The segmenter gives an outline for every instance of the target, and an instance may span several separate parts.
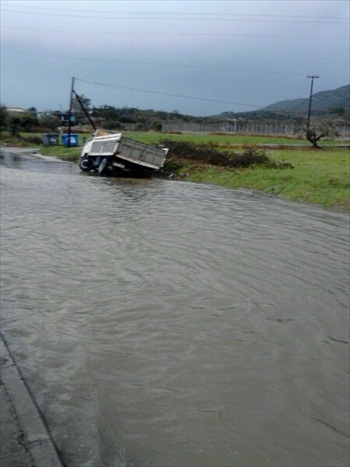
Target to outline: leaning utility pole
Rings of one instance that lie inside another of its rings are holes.
[[[309,100],[308,115],[307,124],[307,128],[308,130],[310,126],[311,108],[312,100],[313,86],[313,82],[315,78],[319,78],[320,77],[315,75],[309,76],[309,75],[306,77],[311,79],[311,87]]]

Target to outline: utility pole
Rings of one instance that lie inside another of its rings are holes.
[[[72,80],[70,98],[70,103],[68,115],[68,137],[67,146],[70,147],[71,147],[70,143],[71,131],[71,119],[73,102],[73,98],[74,86],[75,79],[73,76]]]
[[[312,99],[313,87],[313,83],[315,78],[319,78],[320,77],[315,75],[309,76],[309,75],[306,77],[311,79],[311,87],[309,101],[308,114],[307,125],[307,129],[309,129],[310,125],[311,109]]]

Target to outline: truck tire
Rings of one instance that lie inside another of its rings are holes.
[[[91,167],[91,162],[87,156],[85,156],[80,160],[79,165],[80,169],[84,172],[89,172],[91,170],[92,166]]]
[[[106,157],[102,159],[101,163],[100,163],[98,168],[98,172],[100,176],[104,176],[107,175],[108,171],[108,164],[109,162],[107,157]]]

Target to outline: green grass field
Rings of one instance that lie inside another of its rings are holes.
[[[194,133],[188,134],[184,133],[180,134],[171,134],[147,132],[148,133],[136,132],[128,133],[124,131],[124,135],[147,144],[158,144],[163,139],[170,139],[176,141],[186,141],[201,144],[205,144],[212,143],[220,145],[253,145],[293,145],[297,146],[301,144],[306,145],[310,145],[305,139],[288,137],[268,136],[242,135],[219,134],[213,133],[209,134],[199,133]],[[330,145],[338,145],[343,144],[338,141],[325,139],[320,143],[325,146]]]
[[[249,189],[284,197],[294,201],[312,203],[327,206],[344,208],[349,211],[350,166],[349,147],[334,147],[334,142],[328,141],[320,142],[321,150],[314,150],[307,141],[288,138],[261,136],[205,134],[167,134],[150,132],[148,133],[122,133],[128,137],[149,144],[159,144],[162,140],[184,141],[199,144],[212,144],[232,153],[242,153],[245,146],[269,145],[266,150],[269,158],[277,162],[284,162],[291,164],[294,168],[274,168],[258,165],[243,169],[230,169],[204,164],[195,164],[191,161],[186,161],[176,175],[193,182],[214,184],[235,189]],[[88,138],[91,134],[80,134],[78,148],[66,148],[62,146],[50,146],[36,145],[42,154],[54,156],[64,160],[77,161],[83,144],[83,137]],[[6,142],[8,146],[15,145],[15,141],[7,140],[3,136],[2,143]],[[37,138],[41,135],[31,135],[25,134],[26,139]],[[29,142],[20,141],[22,145],[29,145]]]
[[[283,149],[272,151],[268,151],[268,155],[271,160],[292,164],[293,168],[269,168],[265,166],[256,166],[240,170],[222,170],[216,167],[209,167],[189,175],[189,179],[196,182],[210,183],[231,188],[246,188],[284,197],[295,201],[313,203],[326,206],[341,206],[349,210],[350,167],[349,162],[349,150],[333,148],[318,151],[307,149]]]
[[[194,182],[209,183],[235,189],[250,189],[285,197],[295,201],[313,203],[328,206],[339,206],[349,210],[350,166],[350,154],[348,148],[334,147],[337,143],[329,141],[319,143],[323,147],[319,150],[312,149],[306,140],[265,136],[201,134],[183,134],[169,135],[146,133],[144,134],[132,134],[131,137],[148,144],[156,144],[165,139],[190,142],[198,144],[213,144],[224,147],[231,152],[240,153],[244,150],[244,146],[255,145],[268,145],[267,154],[270,159],[279,162],[285,162],[291,164],[294,168],[269,168],[265,166],[255,166],[243,169],[224,169],[214,166],[194,169],[190,161],[181,171],[182,174],[187,173],[186,179]],[[276,148],[272,149],[275,144]]]

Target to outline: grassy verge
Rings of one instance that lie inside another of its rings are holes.
[[[242,154],[247,146],[269,145],[267,152],[268,158],[277,164],[255,164],[245,168],[230,168],[210,163],[205,160],[195,160],[177,156],[169,153],[165,169],[176,177],[199,183],[209,183],[235,189],[250,189],[284,197],[295,201],[312,203],[327,206],[335,207],[339,206],[349,211],[349,185],[350,173],[349,148],[329,147],[330,142],[321,143],[322,149],[314,150],[303,140],[262,136],[202,134],[175,134],[167,135],[159,133],[130,133],[125,135],[136,140],[149,144],[158,144],[165,140],[189,142],[195,145],[207,144],[209,148],[216,148],[231,155]],[[46,147],[41,144],[33,144],[34,141],[41,143],[40,135],[27,135],[19,141],[1,139],[2,143],[6,142],[8,146],[36,146],[42,154],[52,156],[69,161],[77,161],[83,144],[82,138],[90,135],[79,135],[79,148],[66,148],[62,146],[52,146]]]
[[[254,166],[244,169],[224,169],[212,166],[203,166],[194,171],[189,170],[187,177],[190,181],[215,184],[229,188],[250,189],[284,197],[295,201],[312,203],[327,206],[338,206],[349,210],[349,185],[350,170],[348,149],[324,149],[319,151],[309,150],[293,150],[288,149],[269,152],[269,158],[278,162],[288,162],[294,168],[270,168],[264,165]]]
[[[210,134],[184,134],[176,134],[154,133],[150,132],[146,133],[137,132],[127,133],[125,131],[124,135],[147,144],[157,144],[164,139],[175,141],[183,141],[198,144],[211,144],[227,146],[234,146],[238,145],[242,146],[247,145],[292,145],[297,146],[310,144],[304,139],[288,137],[245,135],[219,134],[212,133]],[[333,140],[324,140],[322,143],[323,146],[333,145],[339,145],[343,144],[342,142]]]
[[[68,148],[61,146],[41,146],[39,149],[41,154],[56,157],[62,160],[67,161],[77,162],[79,158],[81,151],[81,147],[74,147]]]
[[[208,183],[235,189],[249,189],[287,198],[294,201],[310,203],[333,207],[341,207],[350,212],[349,194],[350,182],[350,155],[348,147],[335,147],[343,143],[328,141],[322,142],[320,150],[312,149],[308,142],[296,139],[264,136],[234,135],[161,135],[164,139],[175,141],[184,141],[199,144],[207,144],[218,147],[232,154],[244,152],[244,148],[253,145],[259,146],[264,145],[269,147],[267,154],[270,160],[276,162],[277,166],[271,168],[268,164],[256,165],[240,169],[223,167],[184,159],[180,161],[170,157],[170,165],[175,175],[193,182]],[[133,134],[134,138],[149,144],[158,144],[161,140],[159,134]],[[282,168],[285,162],[287,167]]]
[[[41,135],[36,133],[23,133],[18,137],[9,136],[7,133],[2,133],[0,140],[0,144],[10,147],[24,148],[29,147],[37,148],[41,154],[56,157],[62,160],[71,161],[77,161],[79,157],[83,143],[82,138],[90,136],[91,135],[79,135],[79,147],[66,148],[62,145],[54,146],[43,146]]]

